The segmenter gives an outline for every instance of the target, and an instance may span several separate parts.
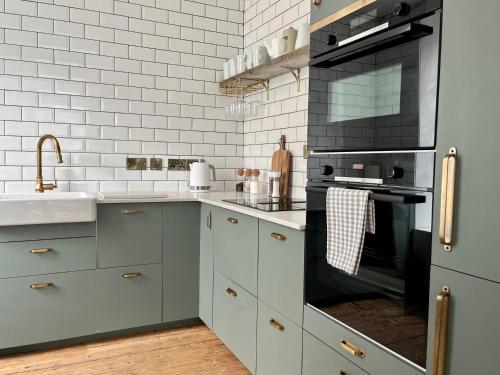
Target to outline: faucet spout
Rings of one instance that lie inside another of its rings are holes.
[[[63,161],[59,142],[56,137],[50,134],[46,134],[39,138],[36,149],[37,155],[37,171],[35,191],[43,193],[46,190],[52,190],[57,188],[57,181],[53,184],[47,184],[43,183],[42,168],[42,149],[44,142],[48,139],[52,140],[56,154],[58,163],[62,163]]]

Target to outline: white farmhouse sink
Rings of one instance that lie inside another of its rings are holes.
[[[42,193],[20,194],[0,194],[0,226],[24,225],[39,224],[61,223],[84,222],[91,222],[96,220],[96,198],[93,194],[76,192],[63,192],[59,193]]]

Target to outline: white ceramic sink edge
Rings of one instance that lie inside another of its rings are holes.
[[[4,194],[0,194],[0,226],[30,225],[39,224],[67,223],[84,222],[92,222],[96,220],[96,196],[90,193],[76,192],[55,192],[53,193]]]

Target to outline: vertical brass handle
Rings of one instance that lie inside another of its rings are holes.
[[[230,288],[227,288],[226,291],[226,293],[230,295],[232,297],[237,297],[237,293],[234,289]]]
[[[439,235],[440,241],[444,246],[444,250],[448,252],[452,250],[453,213],[454,209],[455,179],[456,181],[456,165],[457,151],[454,147],[450,149],[448,154],[443,158],[442,173],[441,195],[440,206],[440,216]]]
[[[44,283],[36,283],[30,284],[30,288],[35,289],[43,289],[51,287],[54,285],[52,282],[46,282]]]
[[[280,323],[274,319],[270,319],[269,322],[270,325],[276,329],[280,331],[284,331],[285,329],[284,325]]]
[[[358,348],[354,345],[345,340],[343,340],[340,342],[340,346],[345,350],[354,356],[359,358],[363,358],[364,356],[364,352],[360,349]]]
[[[122,209],[121,211],[120,209],[120,214],[129,215],[133,214],[137,214],[140,213],[140,210],[136,209]]]
[[[227,221],[232,224],[236,224],[238,223],[238,219],[229,217],[228,219],[227,217]]]
[[[122,274],[122,277],[127,279],[130,278],[134,278],[142,276],[142,273],[140,272],[128,272],[130,273],[126,273]]]
[[[448,287],[444,286],[441,291],[437,296],[434,339],[433,362],[433,368],[432,375],[444,375],[445,371],[445,361],[447,341],[448,316],[450,291]]]
[[[321,0],[313,0],[313,4],[317,7],[320,7],[321,3]]]
[[[274,233],[271,233],[271,237],[272,237],[277,240],[282,241],[284,241],[288,238],[284,235],[276,232],[272,232]]]
[[[29,250],[29,252],[33,254],[43,254],[51,252],[54,249],[48,248],[34,248]]]
[[[213,228],[212,227],[212,215],[210,211],[207,216],[207,224],[206,224],[209,229]]]

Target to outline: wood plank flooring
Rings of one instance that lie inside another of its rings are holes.
[[[189,327],[175,328],[155,332],[104,340],[57,349],[37,352],[0,357],[0,375],[137,375],[246,375],[251,374],[205,325],[194,325]]]

